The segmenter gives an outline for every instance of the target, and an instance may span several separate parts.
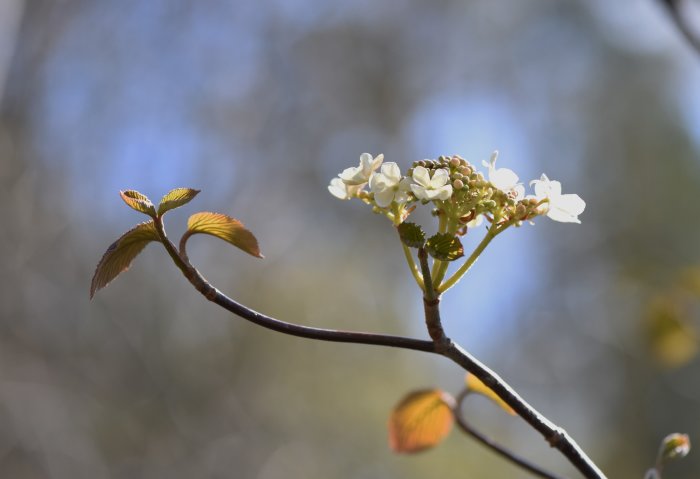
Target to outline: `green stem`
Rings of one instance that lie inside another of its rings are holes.
[[[425,287],[423,278],[419,271],[412,254],[410,250],[406,245],[402,243],[404,254],[410,270],[415,280],[421,289],[421,290],[425,291]]]
[[[439,210],[439,216],[438,233],[442,233],[446,232],[447,228],[447,223],[446,212],[443,210]],[[438,270],[442,265],[442,261],[434,259],[431,271],[431,276],[433,279],[436,278],[436,274]],[[435,281],[432,283],[435,285],[439,284],[439,282]]]
[[[471,267],[476,261],[483,251],[488,245],[505,227],[498,228],[494,223],[489,229],[486,235],[461,267],[449,278],[443,283],[438,285],[437,291],[440,295],[456,284],[461,278]]]

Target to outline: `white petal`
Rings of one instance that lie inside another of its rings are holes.
[[[569,212],[574,215],[578,215],[582,213],[585,209],[586,204],[584,200],[580,198],[580,196],[576,194],[566,194],[558,197],[556,203],[558,207],[563,209]]]
[[[445,169],[436,169],[432,178],[429,185],[433,188],[439,188],[445,185],[449,180],[449,172]]]
[[[394,196],[394,192],[389,188],[387,188],[374,194],[374,199],[377,205],[383,208],[389,206],[393,200]]]
[[[330,183],[328,189],[331,194],[339,199],[344,200],[349,199],[345,183],[339,178],[334,178]]]
[[[412,182],[411,178],[407,177],[405,177],[400,181],[399,186],[399,190],[403,192],[410,192],[411,190],[411,186]]]
[[[549,183],[550,192],[550,196],[560,196],[561,194],[561,184],[559,181],[551,180]]]
[[[532,180],[529,184],[534,187],[535,195],[538,200],[550,197],[550,181],[544,173],[539,180]]]
[[[437,194],[436,197],[440,200],[446,200],[450,198],[453,192],[453,188],[452,185],[446,185],[436,190]]]
[[[368,179],[363,173],[360,167],[356,167],[354,168],[348,168],[343,171],[339,176],[342,181],[347,185],[359,185],[367,183]]]
[[[428,191],[424,187],[416,184],[411,184],[410,186],[413,193],[419,200],[429,200],[428,193],[427,195]]]
[[[411,197],[408,193],[399,189],[399,191],[395,192],[394,201],[399,204],[401,204],[405,203],[409,201]]]
[[[507,168],[501,168],[490,172],[489,177],[489,181],[497,188],[503,191],[507,192],[513,189],[517,185],[518,181],[518,176],[511,170]]]
[[[387,180],[387,184],[393,186],[397,184],[401,179],[401,174],[399,166],[393,162],[384,163],[381,167],[381,174],[385,176]]]
[[[371,164],[371,171],[373,171],[377,169],[382,163],[384,158],[384,154],[380,154],[376,157],[375,157]]]
[[[372,155],[368,153],[363,153],[360,157],[360,162],[359,166],[360,170],[365,171],[371,170],[373,159]]]
[[[581,223],[575,215],[572,215],[568,212],[551,206],[547,212],[547,216],[551,219],[558,222],[571,223]]]
[[[478,216],[467,223],[466,225],[468,228],[472,228],[480,226],[483,222],[484,217],[482,216],[484,215],[478,215]]]
[[[524,198],[525,194],[525,189],[523,185],[522,184],[518,184],[511,190],[514,194],[514,198],[517,202],[518,201]]]
[[[415,182],[424,187],[430,187],[430,177],[429,173],[427,169],[421,166],[418,166],[413,169],[412,177]],[[415,189],[414,192],[415,194]]]
[[[373,173],[369,180],[369,184],[370,190],[374,193],[386,189],[387,185],[386,184],[386,179],[383,174],[379,173]]]

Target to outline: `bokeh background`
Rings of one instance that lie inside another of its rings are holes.
[[[495,369],[550,419],[566,428],[612,478],[641,478],[663,436],[677,430],[700,442],[700,360],[696,356],[700,311],[699,189],[700,181],[700,57],[686,44],[660,3],[653,0],[413,0],[330,2],[310,0],[216,1],[0,1],[0,478],[388,478],[528,477],[456,431],[438,449],[410,457],[393,455],[387,446],[386,421],[392,406],[409,390],[435,386],[458,393],[464,372],[440,358],[407,351],[312,342],[266,331],[237,319],[204,300],[183,279],[162,249],[149,245],[132,269],[89,302],[91,272],[109,243],[142,218],[120,202],[118,189],[134,188],[156,200],[172,187],[189,186],[204,190],[186,209],[220,211],[240,218],[259,237],[265,260],[253,259],[210,237],[191,241],[191,259],[217,287],[255,309],[296,323],[425,337],[420,300],[390,224],[358,202],[339,202],[325,190],[330,179],[368,150],[406,167],[414,160],[458,153],[477,164],[500,149],[499,165],[512,168],[527,182],[544,172],[588,201],[581,225],[558,224],[544,219],[500,235],[465,279],[443,299],[445,325],[451,336]],[[527,426],[478,398],[465,411],[473,423],[543,465],[574,477],[576,473]],[[698,478],[700,454],[668,466],[668,478]],[[188,211],[169,214],[170,235],[182,231]]]

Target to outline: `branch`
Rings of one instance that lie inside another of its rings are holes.
[[[155,222],[156,228],[163,244],[172,259],[188,280],[204,297],[236,315],[263,327],[286,334],[317,340],[385,346],[428,352],[435,352],[435,347],[431,341],[388,335],[317,328],[304,326],[286,322],[265,315],[249,308],[228,297],[209,284],[207,280],[190,263],[187,257],[185,246],[186,241],[189,235],[185,234],[180,243],[180,253],[165,234],[161,219],[157,218]]]
[[[522,418],[543,436],[550,446],[559,450],[569,461],[575,467],[588,479],[606,479],[604,474],[568,434],[565,430],[557,426],[546,418],[517,394],[513,388],[495,373],[459,346],[450,340],[449,344],[442,354],[461,366],[468,372],[473,374],[492,390]]]
[[[588,479],[606,479],[604,475],[564,430],[554,425],[520,397],[507,383],[443,334],[441,326],[436,332],[435,341],[429,341],[397,336],[324,329],[303,326],[278,320],[255,311],[235,301],[214,288],[189,262],[185,249],[186,237],[181,243],[179,252],[166,235],[161,218],[157,217],[155,221],[156,229],[163,244],[169,255],[191,284],[206,298],[242,318],[266,328],[286,334],[317,340],[385,346],[440,354],[450,359],[477,377],[491,389],[536,430],[540,432],[552,447],[559,449],[570,462]],[[436,322],[439,326],[439,296],[435,296],[425,256],[421,261],[426,289],[424,303],[427,323]]]
[[[659,0],[661,4],[667,8],[670,15],[676,26],[681,33],[694,50],[700,55],[700,35],[695,31],[693,29],[681,11],[683,0]]]
[[[563,478],[543,469],[509,450],[492,439],[478,431],[468,424],[461,411],[463,402],[470,393],[469,389],[465,389],[456,397],[456,404],[453,412],[457,425],[461,430],[492,450],[499,455],[507,460],[539,477],[547,479],[563,479]]]

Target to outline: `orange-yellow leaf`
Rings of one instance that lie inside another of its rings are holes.
[[[456,401],[447,392],[436,389],[416,391],[409,394],[394,408],[389,420],[389,444],[392,450],[398,453],[415,453],[432,447],[441,442],[451,429],[454,419],[452,410]]]
[[[192,234],[200,233],[207,234],[217,237],[231,244],[256,257],[262,258],[257,240],[253,234],[248,230],[244,226],[240,221],[223,214],[207,212],[200,212],[189,217],[188,224],[188,231]]]
[[[91,299],[96,292],[106,286],[121,273],[128,270],[133,260],[143,249],[150,241],[159,241],[159,237],[152,220],[147,222],[141,223],[123,235],[111,245],[109,247],[98,264],[91,282],[90,295]]]
[[[652,352],[656,359],[665,366],[671,368],[679,367],[685,364],[698,354],[699,349],[697,333],[690,322],[690,315],[686,312],[681,304],[670,296],[660,296],[650,301],[648,308],[647,330]]]
[[[148,197],[134,190],[127,190],[125,191],[120,191],[120,196],[126,204],[135,210],[153,217],[157,214],[154,206]]]
[[[166,212],[184,205],[193,199],[200,191],[192,188],[178,188],[170,191],[162,198],[158,208],[158,216],[162,215]]]
[[[472,374],[467,374],[465,379],[467,387],[470,391],[483,395],[497,404],[507,412],[512,415],[516,414],[514,410],[499,397],[496,394],[493,390],[488,387],[478,378]]]

